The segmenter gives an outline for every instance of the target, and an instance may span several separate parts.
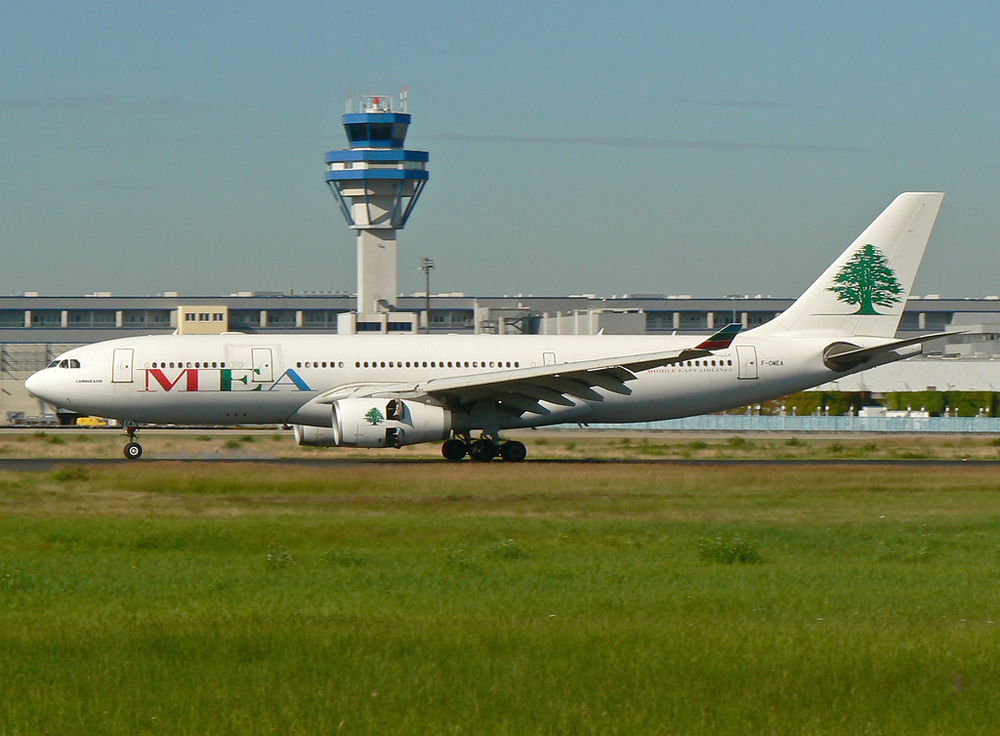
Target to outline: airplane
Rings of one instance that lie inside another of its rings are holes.
[[[944,336],[941,332],[897,341],[898,323],[944,195],[936,192],[910,192],[899,195],[790,307],[765,324],[746,331],[731,323],[705,339],[684,336],[412,335],[169,335],[122,338],[68,350],[26,381],[27,391],[51,405],[79,413],[120,420],[128,438],[124,456],[134,460],[143,454],[135,435],[141,424],[291,424],[297,444],[305,446],[382,448],[441,441],[445,459],[524,461],[527,449],[521,441],[500,439],[503,430],[563,424],[647,422],[709,413],[772,399],[921,353],[925,342]]]

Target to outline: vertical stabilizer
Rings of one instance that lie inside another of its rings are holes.
[[[927,193],[908,192],[899,195],[827,270],[787,310],[756,330],[757,334],[816,332],[890,338],[894,336],[904,307],[943,198],[943,193]]]

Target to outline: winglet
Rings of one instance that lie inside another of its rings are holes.
[[[698,345],[693,349],[710,350],[721,350],[729,347],[742,327],[740,323],[730,323]]]

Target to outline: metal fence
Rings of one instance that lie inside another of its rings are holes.
[[[635,424],[591,425],[596,428],[606,428],[738,432],[742,431],[765,432],[872,432],[918,433],[923,432],[968,433],[991,433],[1000,434],[1000,418],[986,417],[868,417],[846,416],[768,416],[746,415],[706,415],[679,419]]]

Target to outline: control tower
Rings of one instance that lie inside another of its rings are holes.
[[[403,148],[411,117],[407,111],[407,93],[405,89],[400,93],[399,108],[394,108],[392,97],[363,95],[360,100],[360,112],[352,112],[353,100],[349,98],[343,122],[350,148],[326,153],[327,170],[325,178],[350,228],[357,231],[357,300],[358,326],[377,323],[364,319],[393,310],[397,295],[397,231],[404,227],[429,176],[426,166],[429,157],[427,151],[407,150]]]

